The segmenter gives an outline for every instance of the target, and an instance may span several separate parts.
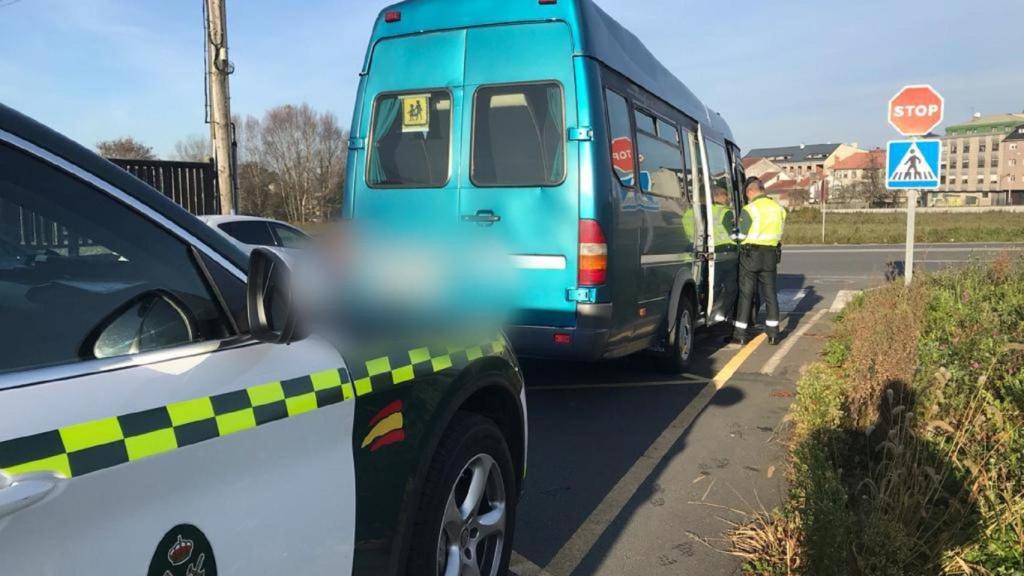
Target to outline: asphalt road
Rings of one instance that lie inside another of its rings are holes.
[[[651,360],[642,356],[595,364],[524,360],[529,409],[530,445],[527,484],[516,527],[513,572],[521,576],[739,574],[740,561],[724,552],[729,546],[722,538],[732,522],[742,522],[750,513],[775,507],[784,491],[784,449],[779,440],[801,367],[816,358],[829,332],[832,314],[857,291],[876,286],[902,271],[903,246],[870,245],[866,246],[794,246],[785,248],[780,276],[780,304],[787,318],[782,322],[787,338],[779,348],[756,341],[745,347],[721,344],[729,328],[721,326],[699,332],[694,364],[685,376],[667,377],[656,370]],[[934,270],[993,259],[1001,250],[1024,254],[1024,245],[946,245],[919,245],[915,255],[918,269]]]

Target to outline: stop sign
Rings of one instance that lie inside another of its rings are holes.
[[[919,136],[926,135],[942,121],[944,104],[942,96],[929,85],[915,85],[905,87],[889,101],[888,117],[890,124],[903,134],[907,136]]]
[[[611,144],[612,158],[613,166],[625,176],[631,175],[634,169],[633,148],[631,139],[627,137],[614,138]]]

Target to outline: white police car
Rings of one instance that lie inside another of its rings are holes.
[[[525,468],[525,401],[521,376],[503,335],[455,348],[422,341],[384,350],[341,350],[321,338],[298,338],[288,305],[274,289],[287,267],[269,251],[257,250],[251,261],[225,238],[114,165],[14,111],[0,105],[0,575],[88,575],[215,576],[219,574],[503,574],[510,556],[516,506]]]

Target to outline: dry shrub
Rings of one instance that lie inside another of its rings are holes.
[[[738,527],[731,533],[732,550],[731,554],[745,560],[747,565],[746,573],[762,576],[790,576],[803,573],[801,565],[801,555],[798,549],[803,536],[800,526],[789,517],[778,513],[762,513],[757,515],[748,523]]]
[[[923,312],[927,303],[927,294],[922,281],[909,288],[893,284],[866,294],[857,312],[849,315],[837,327],[837,337],[847,342],[849,348],[842,364],[842,377],[847,383],[847,414],[851,421],[847,424],[863,428],[874,422],[878,418],[877,402],[888,384],[892,382],[912,382],[918,362],[918,340],[921,332]]]

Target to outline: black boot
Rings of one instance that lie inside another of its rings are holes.
[[[727,344],[736,344],[743,345],[747,344],[749,340],[746,333],[734,333],[734,334],[725,338],[724,341]]]

